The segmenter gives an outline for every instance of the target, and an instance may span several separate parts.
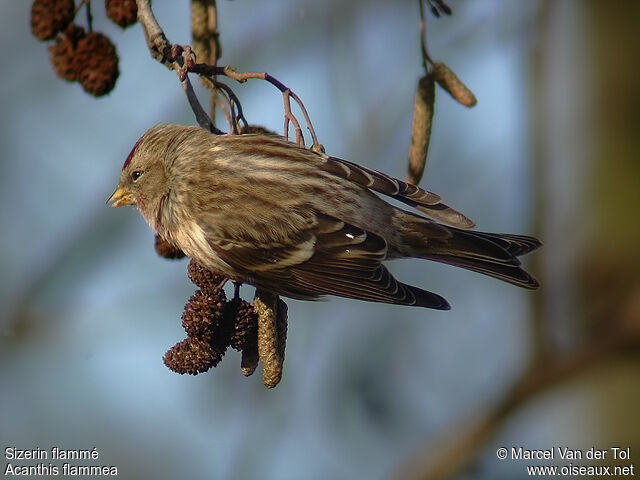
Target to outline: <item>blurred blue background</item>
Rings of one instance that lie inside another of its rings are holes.
[[[635,2],[566,2],[451,1],[453,17],[427,20],[430,55],[450,65],[479,98],[478,106],[466,110],[439,89],[427,172],[422,184],[474,219],[481,230],[536,234],[546,246],[526,261],[544,287],[533,293],[469,272],[427,262],[401,261],[391,266],[402,280],[442,294],[454,307],[448,313],[335,299],[317,303],[288,301],[290,322],[284,378],[274,391],[263,388],[259,372],[246,379],[240,373],[240,355],[230,350],[218,367],[196,377],[175,375],[162,364],[163,353],[185,335],[179,323],[183,305],[195,289],[186,276],[186,261],[168,262],[154,254],[152,233],[134,209],[108,209],[104,202],[114,188],[122,163],[139,135],[157,122],[195,123],[176,76],[150,57],[139,25],[122,32],[106,20],[101,2],[94,2],[94,29],[108,34],[118,46],[121,75],[112,94],[97,100],[54,76],[45,46],[29,34],[29,1],[0,1],[2,61],[0,195],[0,446],[99,449],[101,464],[118,466],[120,478],[204,478],[283,479],[422,478],[448,455],[461,464],[450,472],[456,478],[526,478],[523,462],[497,460],[497,446],[597,448],[632,447],[631,464],[640,454],[640,376],[637,342],[621,356],[614,347],[549,387],[542,388],[497,419],[491,415],[523,375],[549,355],[569,355],[589,344],[603,324],[623,316],[624,326],[637,334],[640,308],[638,208],[638,67],[629,46],[638,44],[639,8]],[[303,100],[328,153],[404,178],[410,136],[413,93],[421,72],[416,1],[218,1],[222,62],[243,71],[267,71],[292,88]],[[282,132],[282,100],[278,91],[256,79],[234,87],[249,121]],[[189,2],[155,1],[152,8],[170,41],[190,43]],[[489,424],[484,434],[473,435],[474,422]],[[452,453],[433,453],[452,439]],[[455,443],[469,434],[470,445]]]

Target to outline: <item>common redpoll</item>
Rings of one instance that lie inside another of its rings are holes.
[[[272,293],[297,299],[313,300],[327,294],[369,301],[443,309],[450,308],[446,300],[439,295],[397,281],[383,264],[385,260],[415,257],[446,263],[478,272],[527,288],[536,288],[539,283],[520,267],[518,257],[537,248],[541,242],[530,236],[469,231],[475,225],[462,214],[442,203],[438,195],[344,160],[308,150],[277,137],[260,134],[234,135],[215,135],[199,127],[162,124],[150,129],[139,139],[123,165],[117,188],[108,201],[114,206],[136,205],[148,224],[161,236],[211,271],[239,282],[245,282]],[[393,198],[415,209],[419,214],[403,210],[384,201],[377,193]]]

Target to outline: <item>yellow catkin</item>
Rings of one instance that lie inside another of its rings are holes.
[[[472,107],[477,104],[477,99],[473,93],[457,76],[447,65],[442,62],[438,62],[433,65],[432,71],[436,82],[448,92],[449,92],[452,97],[460,103],[468,107]]]
[[[256,296],[254,300],[254,309],[258,316],[258,354],[263,366],[263,384],[268,388],[274,388],[280,381],[282,376],[283,356],[278,344],[277,311],[278,297],[274,295],[260,290],[256,290]]]
[[[406,177],[407,182],[416,185],[420,182],[425,169],[430,138],[434,111],[435,93],[434,76],[430,73],[420,78],[415,96],[412,126],[412,136],[408,159],[409,159],[407,176]]]
[[[191,12],[192,48],[196,55],[196,61],[200,63],[205,63],[215,65],[218,59],[221,55],[221,51],[217,26],[216,5],[214,0],[191,0]],[[208,88],[212,88],[212,85],[200,76],[201,83]]]
[[[191,0],[191,17],[192,39],[192,48],[196,55],[197,61],[201,62],[210,63],[211,50],[210,35],[208,31],[208,6],[206,1],[198,0]]]

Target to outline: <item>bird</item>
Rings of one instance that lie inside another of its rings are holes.
[[[538,282],[522,268],[519,257],[538,248],[542,243],[533,236],[476,231],[474,222],[442,201],[438,195],[375,170],[292,143],[281,137],[267,134],[216,135],[200,127],[164,123],[152,127],[135,143],[121,170],[117,187],[107,202],[114,207],[134,205],[154,231],[211,272],[280,296],[302,300],[315,300],[330,295],[374,302],[448,310],[450,306],[446,299],[435,293],[398,281],[385,265],[392,259],[415,258],[444,263],[480,273],[529,289],[538,288]],[[385,197],[408,206],[404,209],[388,202]]]

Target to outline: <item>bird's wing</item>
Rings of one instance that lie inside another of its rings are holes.
[[[315,153],[307,149],[299,147],[280,138],[261,135],[231,136],[222,136],[218,137],[218,142],[227,142],[226,148],[232,148],[237,157],[242,157],[244,161],[234,166],[237,172],[239,168],[249,168],[256,165],[245,161],[258,156],[265,151],[271,153],[270,158],[262,157],[260,163],[265,164],[272,162],[277,158],[277,174],[282,174],[288,169],[294,168],[298,165],[313,165],[313,169],[318,169],[379,193],[389,196],[414,208],[434,219],[455,227],[463,229],[470,229],[476,226],[474,222],[461,213],[442,202],[440,196],[416,186],[394,178],[381,172],[363,167],[343,159]]]
[[[435,219],[457,228],[468,229],[475,227],[475,223],[467,217],[458,211],[441,202],[441,196],[425,190],[419,187],[402,181],[375,170],[369,169],[348,161],[334,157],[326,157],[324,164],[320,167],[336,175],[407,204]]]
[[[211,239],[210,244],[220,258],[247,278],[250,283],[277,294],[300,299],[314,299],[327,294],[370,301],[407,305],[414,305],[446,310],[450,306],[442,297],[424,290],[398,282],[382,264],[387,254],[387,243],[382,237],[329,216],[317,213],[315,221],[303,231],[291,236],[292,242],[261,242],[257,239],[247,241]]]

